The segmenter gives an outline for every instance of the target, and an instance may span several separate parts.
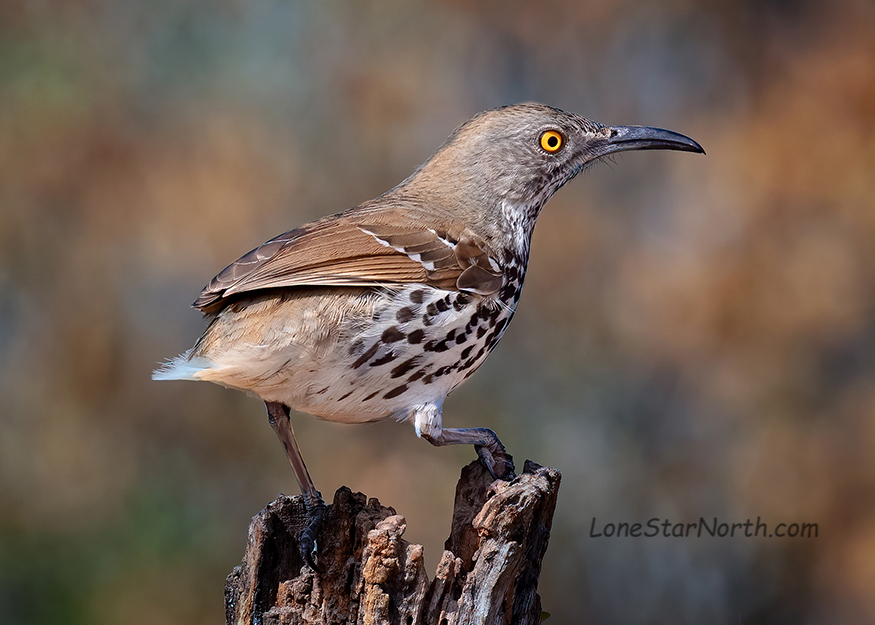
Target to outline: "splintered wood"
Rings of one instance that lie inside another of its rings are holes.
[[[425,572],[422,546],[404,541],[405,519],[391,508],[344,487],[338,490],[326,514],[319,538],[318,573],[304,564],[296,539],[307,521],[301,497],[280,496],[252,519],[244,560],[227,578],[225,594],[227,625],[349,624],[364,625],[393,624],[404,625],[535,624],[541,621],[542,613],[537,584],[548,541],[560,480],[560,472],[526,461],[523,474],[510,482],[494,481],[476,460],[464,468],[457,486],[451,530],[433,582]]]

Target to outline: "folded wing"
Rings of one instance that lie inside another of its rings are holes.
[[[502,277],[497,263],[489,258],[480,245],[468,240],[458,241],[437,230],[399,227],[373,223],[362,223],[339,216],[332,216],[275,237],[232,263],[209,282],[193,305],[205,312],[217,312],[233,295],[265,289],[305,286],[401,286],[413,283],[420,283],[450,290],[462,290],[488,295],[501,288]]]

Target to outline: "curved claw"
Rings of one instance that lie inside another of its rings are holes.
[[[322,572],[316,564],[316,559],[318,547],[316,540],[326,512],[327,506],[320,496],[318,500],[314,502],[306,502],[306,508],[308,521],[306,526],[301,535],[299,542],[299,546],[303,558],[309,567],[318,573]]]
[[[516,477],[514,464],[512,456],[507,451],[497,438],[493,444],[485,445],[475,445],[475,449],[481,461],[494,479],[509,481]]]

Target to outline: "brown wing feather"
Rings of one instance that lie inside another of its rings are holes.
[[[330,217],[280,235],[251,251],[224,269],[207,285],[193,306],[207,312],[214,312],[224,304],[223,300],[232,295],[263,289],[300,286],[372,286],[423,283],[446,289],[461,289],[480,293],[495,292],[500,288],[501,275],[491,267],[484,252],[471,242],[459,243],[431,229],[406,229],[382,225],[360,224],[341,215]],[[465,276],[464,283],[457,286],[460,276]]]

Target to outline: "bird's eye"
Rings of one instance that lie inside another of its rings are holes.
[[[555,153],[564,145],[564,137],[558,132],[554,130],[547,130],[540,135],[540,146],[549,153]]]

